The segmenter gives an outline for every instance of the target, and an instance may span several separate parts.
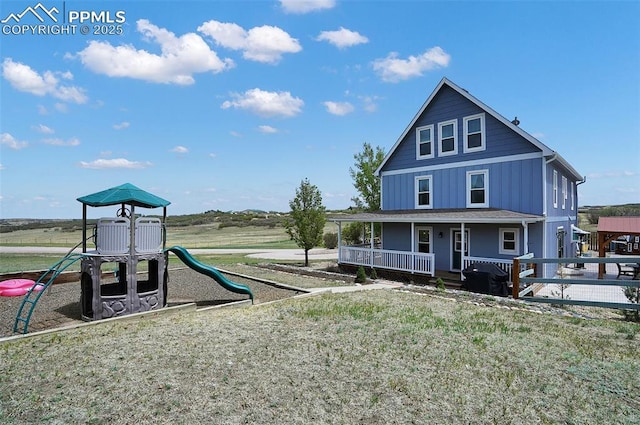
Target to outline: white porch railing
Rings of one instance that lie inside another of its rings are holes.
[[[472,264],[477,263],[485,263],[494,264],[509,274],[508,282],[511,283],[513,282],[513,259],[497,259],[493,258],[477,257],[467,256],[463,258],[463,269],[465,269]]]
[[[407,272],[427,274],[433,276],[435,271],[435,259],[434,254],[430,254],[411,252],[366,248],[341,246],[339,250],[339,262],[347,264],[360,265],[370,267],[395,270]]]

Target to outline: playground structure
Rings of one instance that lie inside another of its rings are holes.
[[[142,190],[130,184],[126,184],[77,199],[83,206],[83,239],[81,267],[81,312],[83,320],[96,320],[152,310],[166,306],[167,294],[167,278],[165,247],[165,234],[166,208],[170,202]],[[120,205],[115,217],[102,218],[98,219],[93,237],[95,242],[95,251],[87,251],[87,206],[99,207]],[[135,207],[148,208],[163,208],[162,219],[155,217],[135,217]],[[108,268],[113,265],[118,265],[113,274],[115,278],[113,282],[103,279],[103,268]],[[146,276],[141,273],[143,261],[147,263]]]
[[[90,321],[116,317],[167,307],[168,255],[171,251],[186,265],[196,271],[210,277],[226,289],[236,293],[247,294],[253,302],[253,295],[249,287],[230,281],[216,269],[200,262],[191,256],[185,248],[177,246],[166,248],[166,211],[170,202],[127,183],[122,185],[76,199],[83,204],[82,241],[40,277],[27,292],[20,307],[14,323],[14,332],[26,334],[31,316],[39,298],[61,272],[77,261],[81,264],[80,282],[81,286],[80,308],[82,320]],[[119,206],[115,217],[106,217],[98,219],[94,227],[87,218],[87,209],[93,207]],[[136,208],[163,208],[162,217],[136,216]],[[96,249],[89,249],[88,243],[91,239]],[[74,252],[81,244],[81,253]]]

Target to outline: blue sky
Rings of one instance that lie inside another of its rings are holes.
[[[619,204],[640,201],[640,2],[489,2],[349,1],[329,0],[307,1],[41,1],[1,1],[0,63],[0,218],[81,218],[81,207],[75,198],[128,182],[171,201],[169,214],[252,209],[285,211],[304,177],[319,188],[328,209],[347,208],[356,193],[348,172],[364,142],[389,150],[443,76],[448,78],[509,119],[518,116],[522,128],[565,157],[588,181],[579,187],[579,205]],[[30,5],[49,28],[75,24],[75,34],[33,34],[22,26],[40,24],[32,12],[20,15]],[[98,35],[92,32],[102,30],[123,33]],[[79,11],[90,12],[81,23]],[[88,25],[89,34],[81,34],[82,25]],[[58,23],[42,13],[48,10]]]

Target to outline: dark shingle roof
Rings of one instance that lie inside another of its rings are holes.
[[[520,223],[525,222],[529,223],[543,221],[545,217],[541,216],[521,213],[508,210],[496,209],[424,209],[402,210],[391,210],[360,213],[348,215],[338,215],[330,216],[329,220],[336,222],[417,222],[440,223]]]

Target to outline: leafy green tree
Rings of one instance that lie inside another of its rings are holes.
[[[383,149],[378,146],[374,149],[369,143],[365,142],[363,146],[363,151],[354,155],[355,162],[354,167],[348,169],[353,180],[354,186],[360,195],[351,198],[357,208],[367,211],[375,211],[380,210],[380,178],[374,175],[377,168],[381,165],[385,155]]]
[[[311,184],[308,179],[304,179],[296,190],[296,195],[294,199],[289,202],[291,219],[285,220],[285,228],[290,237],[300,248],[304,249],[305,255],[305,266],[308,266],[308,251],[313,248],[322,244],[323,232],[326,220],[326,210],[322,203],[321,193],[316,186]]]
[[[385,155],[384,150],[378,146],[374,149],[369,143],[364,142],[362,152],[354,155],[355,162],[354,167],[348,169],[353,180],[353,184],[359,195],[351,198],[357,208],[369,212],[377,211],[381,209],[380,186],[380,178],[375,176],[375,172],[384,159]],[[370,234],[369,228],[361,223],[349,223],[346,229],[347,233],[347,239],[360,240],[364,243],[367,238],[372,238],[375,236]],[[375,234],[381,234],[380,224],[376,223],[374,227]]]

